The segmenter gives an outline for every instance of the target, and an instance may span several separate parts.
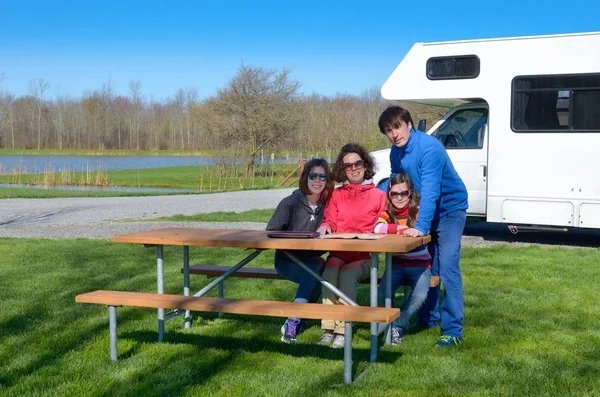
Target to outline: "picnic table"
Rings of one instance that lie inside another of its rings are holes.
[[[376,308],[378,304],[377,293],[379,253],[385,253],[386,272],[391,271],[392,261],[392,253],[407,252],[429,241],[430,237],[406,237],[399,235],[381,235],[379,239],[295,238],[270,238],[267,231],[233,230],[189,228],[166,228],[116,236],[112,236],[112,241],[119,243],[142,244],[147,247],[156,247],[157,291],[159,295],[164,294],[164,266],[163,249],[164,245],[183,246],[183,297],[190,297],[190,270],[189,247],[229,247],[255,249],[246,258],[230,268],[195,294],[194,297],[201,297],[257,257],[262,250],[277,249],[284,251],[291,259],[347,303],[347,305],[335,305],[324,312],[324,305],[272,302],[278,307],[269,309],[269,301],[240,301],[236,305],[225,300],[218,302],[203,302],[195,306],[172,295],[168,303],[142,303],[152,297],[138,297],[133,300],[121,295],[132,293],[123,292],[114,302],[120,299],[135,305],[158,308],[158,340],[162,342],[164,335],[164,324],[168,319],[184,315],[184,329],[191,326],[190,310],[226,311],[232,313],[284,316],[286,310],[294,308],[309,308],[301,312],[308,318],[330,318],[326,315],[337,315],[338,319],[346,321],[346,330],[350,321],[360,321],[371,322],[371,340],[370,361],[376,361],[378,346],[378,323],[374,321],[376,314],[390,315],[382,310],[361,308],[341,291],[308,268],[303,262],[294,257],[292,250],[337,251],[369,252],[371,256],[370,289],[370,307]],[[385,308],[392,308],[391,278],[387,277]],[[80,302],[94,303],[110,302],[111,296],[104,296],[95,301],[93,297]],[[349,344],[345,345],[345,380],[352,378],[346,370],[347,364],[346,352],[349,345],[351,363],[351,327]],[[166,313],[164,307],[180,307],[186,308]],[[116,335],[115,346],[110,351],[116,360]],[[386,344],[390,344],[390,332],[386,337]],[[378,321],[385,317],[379,315]],[[253,302],[262,302],[259,306]],[[206,300],[218,298],[202,298]]]

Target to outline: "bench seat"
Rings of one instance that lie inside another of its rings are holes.
[[[283,279],[274,268],[259,268],[243,267],[231,275],[231,277],[253,278],[283,280]],[[232,268],[229,266],[225,266],[205,264],[196,264],[189,266],[190,274],[201,275],[205,275],[209,277],[216,277],[220,276]],[[366,279],[361,281],[362,284],[370,284],[370,279]],[[380,281],[383,275],[378,273],[378,282]],[[183,274],[183,267],[181,271]]]
[[[184,296],[180,295],[100,290],[76,296],[76,302],[102,304],[109,306],[129,306],[153,308],[162,308],[186,310],[205,312],[220,312],[236,314],[256,315],[276,317],[293,317],[309,319],[327,319],[356,322],[373,322],[388,323],[399,317],[399,309],[395,308],[337,305],[327,305],[312,303],[303,303],[257,300],[248,300],[221,298]]]
[[[399,308],[387,308],[360,306],[332,305],[256,300],[245,300],[221,298],[186,296],[178,295],[99,290],[76,296],[75,301],[81,303],[102,304],[108,306],[109,316],[110,356],[113,361],[118,361],[117,338],[117,326],[116,307],[123,306],[144,307],[148,308],[188,310],[206,312],[220,312],[236,314],[256,315],[278,317],[294,317],[312,319],[329,319],[345,321],[344,364],[344,384],[352,384],[352,329],[351,322],[372,322],[389,323],[400,316]]]

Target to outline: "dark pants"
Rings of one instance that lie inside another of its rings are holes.
[[[319,281],[294,262],[286,255],[282,252],[276,249],[274,263],[277,273],[285,279],[299,284],[295,298],[305,299],[310,303],[316,303],[321,293],[321,285]],[[314,251],[290,251],[290,253],[308,266],[313,271],[319,275],[322,274],[325,264],[324,259],[316,255]]]
[[[460,243],[466,220],[466,211],[459,210],[450,213],[437,220],[433,221],[431,227],[431,241],[428,246],[432,259],[432,275],[435,275],[435,268],[439,269],[439,274],[445,293],[441,303],[441,316],[439,307],[440,285],[434,288],[430,288],[426,301],[419,311],[419,322],[429,327],[435,327],[441,318],[441,334],[462,338],[463,331],[464,308],[462,278],[459,265],[461,249]]]

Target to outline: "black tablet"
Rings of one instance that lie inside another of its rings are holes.
[[[319,236],[318,232],[293,231],[272,231],[267,233],[267,236],[271,238],[315,238]]]

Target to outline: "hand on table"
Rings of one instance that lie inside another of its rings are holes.
[[[421,237],[424,235],[423,232],[413,228],[408,228],[410,229],[406,229],[403,233],[404,236],[413,237]]]
[[[329,224],[325,224],[327,225],[320,226],[317,230],[318,233],[322,235],[327,234],[331,234],[332,232],[331,227]]]

